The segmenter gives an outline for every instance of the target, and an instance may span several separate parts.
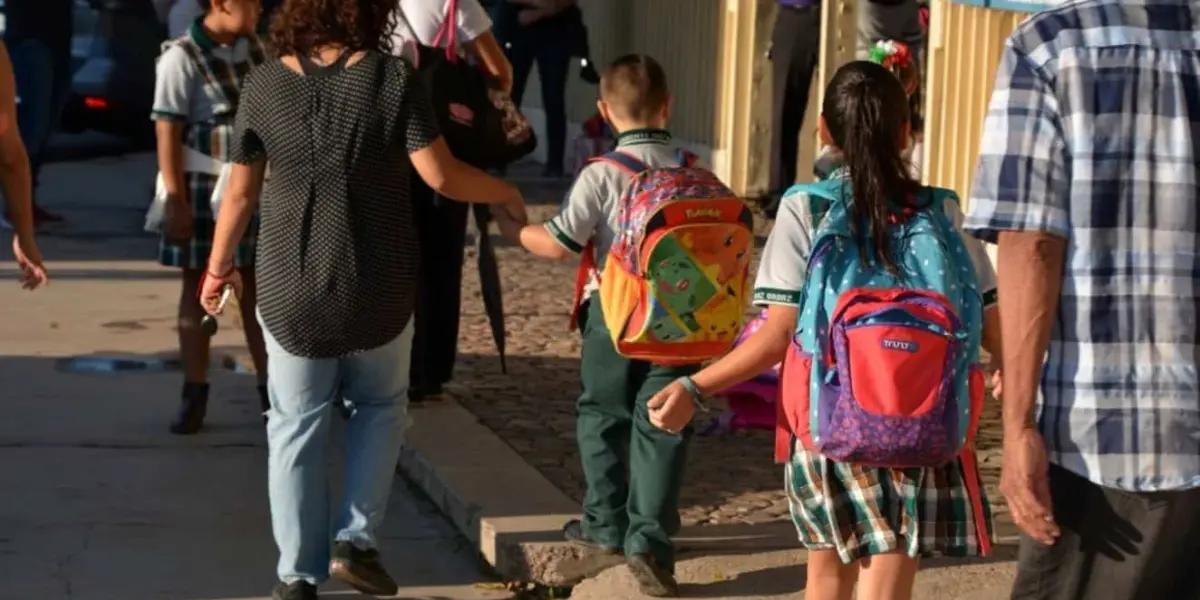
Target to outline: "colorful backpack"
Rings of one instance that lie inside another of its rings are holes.
[[[732,433],[745,429],[774,430],[776,426],[777,403],[780,365],[777,364],[752,379],[732,386],[717,393],[728,405],[728,410],[719,417],[707,433]],[[734,347],[741,345],[758,331],[766,321],[769,308],[765,308],[756,316],[749,321],[735,342]]]
[[[717,357],[729,350],[744,324],[748,285],[748,267],[753,246],[753,217],[750,207],[708,170],[695,167],[695,156],[680,150],[680,167],[652,169],[627,154],[617,151],[593,159],[616,165],[631,175],[632,181],[620,199],[617,234],[600,277],[600,302],[617,352],[626,357],[664,365],[694,364]],[[576,285],[576,307],[585,285],[595,268],[593,247],[584,250]],[[571,325],[574,329],[577,315],[572,316]]]
[[[963,240],[943,210],[944,200],[956,197],[951,190],[925,187],[914,198],[919,208],[896,208],[888,237],[902,275],[898,278],[875,264],[864,265],[850,225],[847,180],[836,178],[818,183],[794,186],[787,194],[806,193],[816,229],[799,310],[798,327],[782,369],[776,453],[780,462],[787,460],[793,435],[808,449],[839,462],[890,468],[939,467],[961,457],[975,519],[983,540],[988,540],[973,445],[984,396],[983,371],[978,363],[982,331],[982,303],[975,272]]]
[[[933,467],[951,462],[970,441],[982,396],[969,383],[983,376],[978,364],[982,325],[982,305],[974,270],[962,239],[941,208],[952,191],[925,187],[915,198],[921,209],[898,209],[888,236],[903,274],[900,279],[873,265],[864,266],[849,222],[848,199],[842,199],[843,178],[815,184],[795,186],[788,193],[804,192],[808,197],[816,228],[801,304],[797,333],[783,371],[784,397],[794,434],[805,446],[837,461],[884,467]]]

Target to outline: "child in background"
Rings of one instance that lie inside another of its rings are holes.
[[[674,380],[695,372],[699,365],[667,367],[625,358],[618,353],[607,328],[594,275],[585,290],[579,325],[582,333],[582,394],[578,402],[577,438],[587,486],[583,519],[569,522],[564,529],[566,539],[589,549],[592,555],[623,556],[645,594],[659,598],[678,595],[674,572],[675,551],[671,538],[680,528],[678,501],[691,430],[689,426],[673,433],[656,428],[649,422],[646,401]],[[539,257],[560,259],[595,250],[595,265],[602,265],[619,233],[617,220],[621,197],[632,181],[631,175],[609,161],[595,161],[583,169],[566,198],[559,214],[543,225],[520,225],[497,213],[497,221],[503,234]],[[628,55],[616,60],[602,74],[598,110],[616,130],[616,150],[650,168],[678,166],[680,153],[666,127],[672,104],[663,69],[654,59],[643,55]]]
[[[978,476],[966,459],[956,459],[937,467],[886,468],[839,462],[801,444],[801,432],[789,423],[790,439],[782,436],[786,486],[795,527],[808,551],[807,596],[815,599],[851,598],[857,585],[859,598],[910,599],[920,558],[936,552],[954,556],[982,555],[990,545],[991,523],[985,498],[968,490],[981,491]],[[890,228],[919,213],[941,223],[934,211],[944,211],[948,225],[961,233],[963,214],[951,194],[941,203],[917,200],[936,197],[914,179],[904,156],[911,124],[904,86],[887,70],[864,60],[841,67],[826,89],[820,126],[822,140],[847,160],[829,176],[840,191],[839,217],[858,220],[853,235],[858,251],[829,252],[831,264],[815,263],[813,276],[839,273],[832,281],[849,281],[852,272],[831,270],[852,265],[867,272],[908,270],[918,259],[895,254]],[[746,342],[687,381],[670,385],[649,402],[652,422],[670,431],[692,420],[694,397],[748,380],[783,360],[797,337],[802,300],[807,311],[814,305],[803,299],[810,283],[807,267],[814,240],[825,232],[822,214],[812,214],[812,195],[793,192],[785,196],[763,255],[754,294],[756,303],[771,306],[766,323]],[[969,280],[979,294],[955,292],[963,301],[961,314],[981,315],[980,338],[993,357],[998,355],[999,325],[993,269],[980,242],[962,235],[963,250],[970,263],[954,265],[976,272]],[[788,379],[789,364],[784,364],[784,398],[795,384],[808,393],[808,377],[799,382]],[[942,369],[943,362],[909,366]],[[815,331],[799,332],[822,339],[820,323]],[[915,343],[900,350],[917,352]],[[875,245],[866,240],[884,240],[887,244]],[[956,253],[948,258],[962,262]],[[823,288],[832,296],[834,287]],[[880,373],[881,380],[894,374]]]
[[[158,261],[163,265],[181,269],[182,287],[179,303],[178,328],[184,379],[181,408],[170,426],[171,433],[187,435],[198,432],[204,423],[209,395],[208,374],[210,339],[199,326],[205,313],[197,299],[206,268],[214,230],[213,198],[222,165],[228,163],[228,147],[238,103],[240,86],[252,67],[263,62],[266,53],[254,32],[260,12],[259,0],[200,0],[205,14],[191,23],[185,34],[170,43],[159,59],[152,119],[156,122],[157,155],[167,207]],[[265,346],[255,313],[254,257],[256,225],[252,227],[235,254],[235,268],[240,269],[246,290],[239,301],[244,331],[258,376],[260,402],[264,413],[267,408]]]

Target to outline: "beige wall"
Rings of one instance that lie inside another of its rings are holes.
[[[1029,14],[951,3],[946,0],[934,0],[931,7],[930,58],[927,76],[926,135],[924,176],[927,183],[953,189],[965,200],[969,197],[970,187],[979,148],[983,122],[994,84],[996,71],[1006,39]]]
[[[588,27],[593,59],[601,66],[623,54],[634,52],[649,54],[663,64],[675,99],[675,111],[672,128],[677,137],[696,144],[712,146],[714,142],[719,55],[720,21],[722,0],[579,0]],[[578,78],[578,66],[573,64],[568,83],[568,120],[581,123],[594,113],[597,89]],[[524,106],[539,109],[542,105],[535,67],[525,94]]]

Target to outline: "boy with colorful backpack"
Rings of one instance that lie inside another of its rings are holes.
[[[557,216],[541,226],[518,224],[496,215],[502,232],[536,255],[555,259],[582,254],[571,326],[578,325],[582,334],[582,393],[578,403],[577,437],[587,486],[583,519],[566,524],[564,537],[591,550],[589,556],[616,558],[621,553],[645,594],[657,597],[677,596],[672,538],[680,526],[678,500],[692,427],[668,431],[654,427],[648,419],[647,400],[669,384],[695,372],[701,363],[727,352],[742,327],[753,238],[752,215],[748,206],[708,171],[696,167],[694,156],[676,147],[665,127],[672,104],[661,65],[645,55],[628,55],[614,61],[602,74],[600,112],[618,134],[616,151],[594,159],[580,174]]]
[[[984,393],[980,346],[999,356],[994,272],[980,243],[962,234],[962,213],[951,190],[921,186],[914,178],[904,154],[910,126],[904,87],[887,68],[866,60],[843,65],[826,88],[820,125],[823,140],[839,150],[845,162],[827,181],[794,186],[786,195],[764,252],[754,294],[756,303],[771,306],[766,323],[746,342],[687,381],[671,385],[649,402],[652,422],[670,431],[691,421],[697,396],[744,381],[783,360],[776,458],[785,465],[785,480],[793,521],[808,552],[807,595],[814,598],[850,598],[857,584],[859,598],[910,598],[919,559],[935,552],[953,556],[987,555],[992,540],[991,519],[972,448]]]

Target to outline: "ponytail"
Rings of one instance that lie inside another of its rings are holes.
[[[851,194],[848,213],[852,232],[861,251],[863,264],[874,262],[891,274],[900,276],[900,269],[889,240],[888,229],[894,222],[894,206],[911,208],[914,195],[919,188],[902,153],[908,116],[908,101],[899,80],[880,65],[861,61],[848,64],[836,73],[827,91],[823,109],[827,128],[834,142],[841,151],[849,171]]]

